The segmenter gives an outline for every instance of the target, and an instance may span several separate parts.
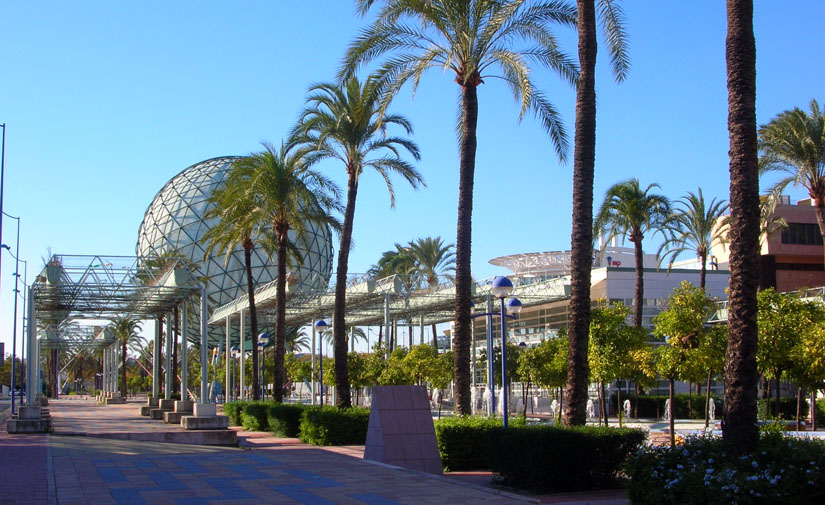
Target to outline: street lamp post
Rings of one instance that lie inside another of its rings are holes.
[[[490,395],[489,410],[488,414],[492,417],[495,413],[494,371],[493,350],[492,321],[492,308],[488,297],[488,307],[487,312],[472,314],[471,318],[481,317],[486,316],[487,320],[486,331],[487,329],[487,385]],[[471,309],[474,310],[475,305],[471,300]]]
[[[315,330],[319,333],[319,377],[320,399],[320,405],[324,406],[323,378],[323,333],[329,329],[329,325],[323,320],[319,320],[314,325]]]
[[[502,397],[503,427],[508,428],[508,394],[506,360],[506,317],[515,319],[517,313],[521,312],[522,304],[518,299],[513,298],[507,301],[505,314],[505,298],[509,296],[513,290],[513,284],[507,277],[499,276],[494,279],[492,284],[491,291],[493,295],[500,299],[501,305],[501,349],[502,371]]]
[[[263,366],[265,362],[263,353],[266,345],[269,339],[269,335],[264,332],[258,335],[258,343],[260,354],[259,362],[260,376],[261,398],[264,399],[265,390],[264,379],[265,379],[264,368]]]
[[[20,217],[15,217],[3,212],[4,215],[17,220],[17,230],[16,251],[14,255],[16,262],[15,272],[14,303],[13,330],[13,336],[11,360],[11,378],[10,382],[11,394],[11,415],[15,414],[15,386],[16,388],[15,373],[16,337],[17,325],[17,313],[19,286],[19,245],[20,223]],[[2,247],[6,249],[11,253],[10,247],[2,243]]]

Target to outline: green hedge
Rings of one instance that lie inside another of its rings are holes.
[[[578,427],[531,426],[520,428],[491,428],[489,440],[491,469],[500,474],[503,483],[536,492],[562,492],[612,488],[616,486],[621,469],[629,456],[639,450],[647,439],[647,433],[638,429],[599,427]]]
[[[236,401],[232,402],[225,403],[223,409],[224,415],[228,416],[230,425],[235,426],[242,426],[242,420],[241,415],[245,406],[250,402],[246,401]]]
[[[366,439],[369,420],[369,409],[356,407],[345,409],[341,409],[331,406],[312,406],[304,409],[301,417],[299,438],[302,442],[317,445],[361,445],[366,443]]]
[[[268,431],[268,410],[269,406],[266,402],[260,401],[248,402],[241,414],[242,425],[246,431]]]
[[[754,453],[737,458],[727,458],[722,438],[705,437],[689,438],[684,444],[672,449],[665,447],[646,447],[631,457],[626,469],[631,481],[627,497],[636,505],[700,504],[707,505],[753,504],[802,505],[825,503],[825,441],[809,440],[768,433],[763,433]]]
[[[632,405],[631,415],[635,415],[637,402],[638,404],[638,417],[644,419],[660,419],[664,417],[665,403],[669,395],[644,395],[637,398],[633,395],[627,396],[623,394],[622,401],[629,399]],[[705,419],[705,394],[674,394],[674,411],[676,419]],[[714,399],[716,410],[716,419],[720,418],[723,411],[723,400],[712,393],[710,397]],[[612,412],[617,414],[616,402],[617,398],[614,393],[611,397]]]
[[[797,399],[794,395],[793,397],[780,397],[780,418],[787,420],[795,420],[797,409]],[[758,399],[758,415],[759,419],[770,419],[774,418],[775,397],[768,399]],[[801,418],[807,418],[809,411],[809,407],[807,402],[803,401],[801,407]]]
[[[489,449],[489,433],[493,428],[502,427],[502,422],[500,418],[477,417],[459,417],[443,418],[435,422],[435,429],[438,447],[443,468],[447,471],[481,470],[490,468]],[[509,425],[514,426],[524,426],[526,422],[520,417],[512,418]]]
[[[267,414],[267,418],[268,430],[276,436],[281,437],[296,437],[300,436],[301,418],[305,408],[302,404],[280,404],[276,403],[268,405]]]

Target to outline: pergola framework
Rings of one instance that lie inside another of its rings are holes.
[[[152,319],[156,320],[153,379],[154,394],[158,396],[160,381],[160,319],[165,317],[168,325],[171,320],[170,314],[181,305],[185,315],[187,304],[199,297],[201,322],[200,337],[202,364],[201,398],[206,401],[207,377],[206,370],[207,328],[204,289],[183,261],[172,257],[165,261],[135,256],[96,256],[54,255],[36,278],[29,291],[28,322],[28,363],[39,363],[40,349],[104,347],[104,382],[107,390],[115,391],[117,384],[117,359],[120,351],[118,341],[105,331],[96,336],[93,327],[86,323],[91,320],[111,320],[117,318]],[[39,366],[29,366],[27,380],[29,385],[38,384]],[[166,397],[170,398],[171,370],[166,366]],[[171,332],[167,330],[167,363],[171,354]],[[27,402],[33,402],[36,388],[28,387]],[[180,342],[185,357],[187,338]],[[186,377],[185,360],[182,360],[181,373]],[[184,316],[183,327],[187,326],[188,318]]]

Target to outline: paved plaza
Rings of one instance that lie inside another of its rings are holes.
[[[621,491],[543,496],[523,496],[490,487],[490,474],[483,472],[449,474],[439,477],[360,459],[364,447],[321,448],[305,445],[294,439],[279,439],[263,433],[238,432],[243,448],[216,447],[123,439],[138,433],[142,438],[163,437],[163,433],[180,428],[139,417],[137,404],[100,406],[94,400],[67,398],[49,403],[54,425],[54,434],[11,435],[0,433],[0,505],[23,504],[167,505],[254,504],[358,505],[445,504],[593,503],[603,505],[619,505],[628,503]]]

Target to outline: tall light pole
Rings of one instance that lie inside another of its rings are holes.
[[[0,245],[2,242],[2,220],[3,206],[4,172],[5,144],[6,124],[1,123],[0,127],[2,127],[2,145],[0,148]],[[2,263],[2,255],[0,255],[0,267]],[[0,279],[2,278],[0,274]]]
[[[500,299],[501,303],[501,349],[502,371],[502,397],[503,427],[508,428],[508,397],[507,376],[506,347],[506,317],[515,319],[515,315],[521,311],[522,305],[520,301],[514,298],[507,301],[505,314],[505,303],[504,299],[512,293],[513,289],[513,284],[507,277],[499,276],[494,279],[492,284],[491,291],[493,295]]]
[[[265,332],[261,332],[258,337],[258,342],[260,354],[260,360],[259,364],[260,374],[261,399],[264,399],[265,387],[264,378],[265,380],[264,366],[263,366],[265,362],[264,357],[264,353],[265,347],[269,339],[269,335]]]
[[[314,324],[314,328],[319,335],[319,377],[320,399],[320,405],[324,406],[323,381],[323,334],[330,326],[323,320],[319,320]]]
[[[20,217],[11,216],[3,212],[4,215],[17,220],[17,233],[16,252],[14,255],[16,262],[15,274],[14,303],[13,330],[12,354],[11,359],[11,379],[10,383],[11,391],[11,414],[15,414],[15,366],[17,319],[17,302],[19,290],[18,288],[19,272],[19,244],[20,222]],[[10,251],[10,247],[2,243],[2,246]],[[4,133],[5,135],[5,126]]]

